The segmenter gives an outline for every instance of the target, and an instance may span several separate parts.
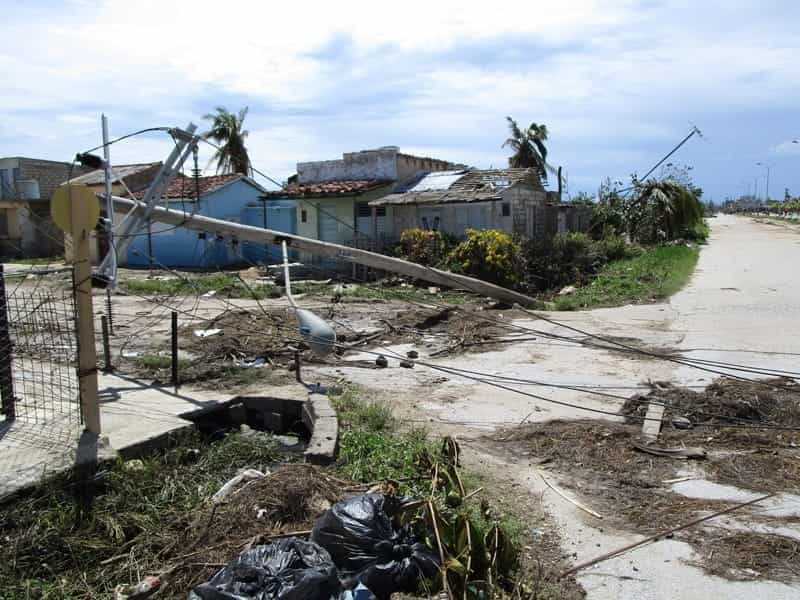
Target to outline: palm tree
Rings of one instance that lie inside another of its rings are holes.
[[[667,180],[658,181],[651,180],[639,186],[637,193],[640,210],[649,212],[653,217],[653,223],[662,233],[667,240],[675,239],[684,235],[695,226],[702,222],[704,214],[703,206],[696,190],[682,184]]]
[[[511,148],[514,153],[509,159],[509,166],[517,168],[533,168],[543,182],[547,182],[547,170],[554,171],[546,162],[547,150],[544,143],[548,138],[548,133],[546,125],[533,122],[525,131],[520,128],[515,120],[507,116],[508,123],[511,135],[502,146]]]
[[[203,137],[216,141],[219,147],[211,160],[217,162],[217,173],[242,173],[249,176],[253,173],[249,157],[244,142],[249,132],[243,129],[243,123],[248,112],[248,107],[241,109],[238,114],[231,113],[224,106],[216,107],[216,112],[207,114],[203,118],[212,121],[211,128],[205,133]]]

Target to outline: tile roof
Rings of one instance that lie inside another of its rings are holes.
[[[268,198],[290,198],[313,197],[326,197],[352,195],[358,195],[392,183],[391,181],[375,179],[361,179],[359,180],[348,180],[301,184],[295,183],[290,184],[282,190],[268,192],[264,196]]]
[[[527,183],[539,191],[543,190],[539,178],[533,169],[517,168],[505,169],[477,169],[427,174],[414,182],[404,192],[392,194],[370,202],[370,205],[401,204],[434,204],[452,202],[469,202],[495,200],[500,198],[504,190],[521,183]]]
[[[121,179],[140,173],[159,165],[159,162],[146,163],[122,165],[112,165],[114,176],[111,182],[117,182]],[[75,184],[96,185],[104,183],[105,177],[103,169],[96,169],[85,174],[71,179],[69,183]]]
[[[199,178],[199,189],[201,197],[210,193],[214,192],[223,187],[240,179],[245,179],[257,187],[263,190],[259,185],[242,174],[229,174],[210,176],[204,176]],[[195,182],[193,177],[185,176],[179,173],[172,181],[161,197],[167,199],[191,199],[195,197]],[[143,199],[146,189],[138,192],[134,192],[134,196],[138,199]]]

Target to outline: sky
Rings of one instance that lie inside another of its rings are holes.
[[[121,0],[0,0],[0,69],[3,74],[0,97],[0,156],[27,156],[64,161],[100,142],[100,113],[109,116],[112,137],[149,127],[205,125],[202,116],[220,105],[234,111],[248,105],[248,149],[255,168],[284,181],[300,161],[333,159],[345,152],[396,144],[403,151],[487,168],[507,165],[507,114],[524,124],[543,123],[549,128],[548,161],[565,169],[569,194],[595,193],[603,179],[622,180],[645,172],[696,126],[702,131],[671,158],[675,163],[691,165],[695,183],[714,201],[755,191],[764,196],[768,164],[770,197],[782,198],[785,188],[800,196],[800,129],[800,3],[795,0],[753,1],[563,0],[559,2],[376,2],[320,2]],[[112,145],[112,163],[163,160],[173,144],[167,135],[155,132]],[[208,165],[211,151],[203,150],[203,166]]]

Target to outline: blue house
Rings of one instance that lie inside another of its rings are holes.
[[[252,242],[242,242],[228,234],[212,231],[198,231],[155,222],[139,233],[130,244],[124,266],[135,267],[163,267],[183,269],[209,270],[243,266],[277,260],[281,250]],[[252,179],[241,174],[224,175],[195,178],[180,175],[175,178],[163,195],[170,208],[208,217],[292,233],[296,233],[296,208],[290,203],[266,203],[260,197],[267,191]],[[199,199],[195,196],[199,187]]]

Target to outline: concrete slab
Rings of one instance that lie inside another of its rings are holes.
[[[84,457],[97,457],[100,461],[119,455],[129,457],[161,444],[171,435],[193,427],[191,417],[230,403],[239,396],[215,390],[202,390],[189,387],[174,388],[153,386],[145,382],[115,374],[100,374],[99,379],[102,440],[89,440],[83,433],[83,426],[63,416],[44,423],[29,423],[17,421],[0,425],[0,498],[32,485],[45,478],[72,468]],[[291,400],[306,400],[308,396],[306,388],[298,384],[263,390],[271,396]]]

